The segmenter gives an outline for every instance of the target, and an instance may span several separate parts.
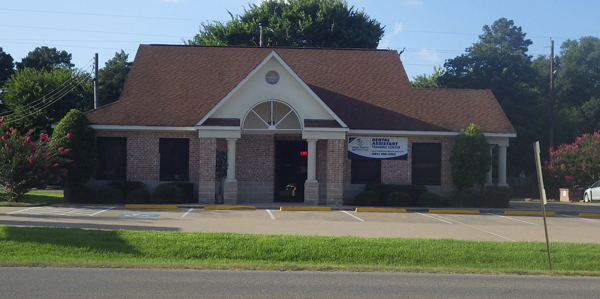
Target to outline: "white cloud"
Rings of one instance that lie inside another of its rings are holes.
[[[434,50],[436,49],[421,49],[418,54],[420,59],[431,63],[436,63],[440,61],[438,53]]]
[[[380,42],[378,48],[383,49],[385,49],[389,47],[390,41],[391,39],[402,32],[403,28],[403,24],[401,23],[395,23],[394,26],[394,30],[390,32],[386,30],[386,33]]]

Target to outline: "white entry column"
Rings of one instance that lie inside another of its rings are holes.
[[[227,138],[227,169],[227,173],[226,180],[229,181],[234,181],[236,180],[235,175],[236,143],[237,139],[233,138]]]
[[[317,139],[307,139],[308,144],[307,163],[307,182],[317,181],[316,180],[316,153],[317,155],[316,149]]]
[[[487,173],[486,180],[486,185],[488,186],[492,186],[493,184],[493,158],[492,158],[490,162],[490,169]],[[496,146],[495,144],[489,144],[490,156],[493,157],[493,150]]]
[[[498,186],[505,187],[509,186],[508,185],[506,181],[506,177],[507,157],[507,146],[505,145],[499,145],[498,150],[498,155],[499,159],[498,164]]]
[[[316,146],[318,139],[306,139],[308,144],[307,149],[307,179],[305,183],[304,200],[305,205],[318,205],[319,201],[319,184],[316,178],[316,157],[317,153]]]
[[[237,182],[235,175],[236,153],[236,144],[237,138],[226,138],[227,144],[227,173],[226,178],[224,182],[224,186],[223,199],[224,204],[237,204],[238,191],[238,187]]]

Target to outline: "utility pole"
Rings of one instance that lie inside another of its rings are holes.
[[[549,120],[550,118],[550,129],[549,144],[549,148],[552,148],[554,144],[554,110],[555,102],[553,92],[553,80],[554,72],[553,68],[554,52],[554,41],[550,39],[551,43],[550,66],[550,80],[549,97],[550,115]]]
[[[259,46],[262,47],[263,47],[263,27],[261,23],[259,23],[260,32],[259,41]]]
[[[94,108],[95,110],[98,106],[98,53],[95,53],[94,60]]]

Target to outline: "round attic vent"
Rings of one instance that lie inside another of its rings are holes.
[[[267,73],[265,77],[266,81],[266,82],[272,85],[276,84],[279,80],[279,74],[275,71],[271,71],[267,72]]]

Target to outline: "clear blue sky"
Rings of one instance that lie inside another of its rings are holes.
[[[200,23],[214,20],[225,21],[229,19],[228,11],[235,15],[242,14],[248,3],[257,3],[259,0],[64,0],[0,0],[0,46],[18,62],[37,46],[50,46],[71,53],[76,67],[83,68],[93,57],[94,53],[99,53],[100,67],[122,49],[130,55],[128,60],[133,61],[139,44],[179,44],[198,33]],[[600,0],[458,0],[348,0],[349,4],[364,11],[385,26],[385,33],[379,47],[399,50],[406,49],[401,57],[410,79],[420,74],[433,72],[433,66],[441,66],[446,59],[456,57],[477,40],[483,26],[503,17],[513,20],[534,43],[529,49],[529,55],[549,55],[550,37],[555,40],[556,52],[560,51],[560,45],[567,39],[578,39],[584,36],[600,36]]]

